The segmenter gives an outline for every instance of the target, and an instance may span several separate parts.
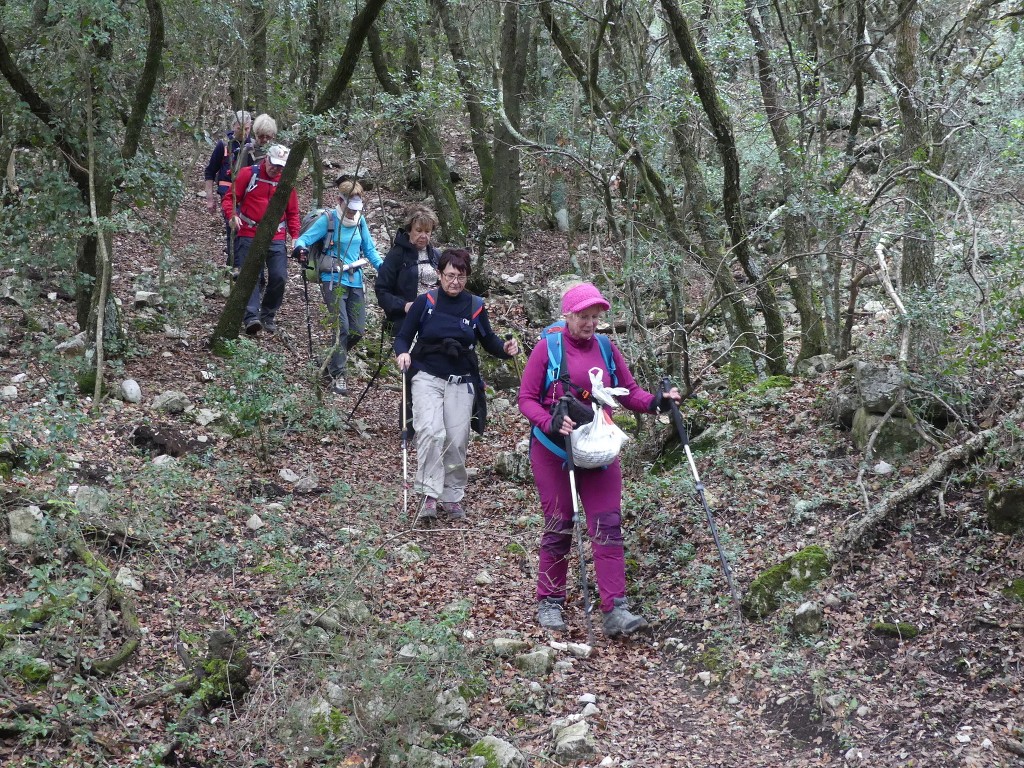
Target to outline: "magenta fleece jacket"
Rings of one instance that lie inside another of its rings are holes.
[[[543,431],[549,431],[551,418],[550,405],[564,394],[561,383],[555,383],[551,392],[543,392],[548,357],[547,342],[542,339],[533,349],[523,373],[518,400],[519,409],[528,420]],[[590,389],[589,369],[599,367],[603,372],[603,383],[610,388],[611,380],[596,338],[582,340],[574,339],[567,331],[563,335],[563,345],[566,369],[573,384],[584,389]],[[625,409],[641,412],[650,411],[656,396],[644,390],[637,384],[618,348],[612,343],[613,358],[616,366],[617,386],[627,388],[630,394],[616,398]]]

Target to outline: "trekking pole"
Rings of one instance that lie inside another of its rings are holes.
[[[310,302],[308,290],[308,280],[306,274],[306,268],[302,264],[301,271],[304,297],[305,301],[305,311],[307,330],[308,341],[309,359],[313,361],[313,346],[311,324],[311,319]]]
[[[681,441],[694,480],[697,493],[706,515],[707,521],[720,559],[721,567],[734,603],[736,614],[737,628],[742,624],[741,601],[733,581],[731,569],[721,544],[717,528],[711,511],[706,501],[703,483],[700,478],[690,449],[687,431],[680,413],[678,404],[673,399],[669,399],[672,420]],[[662,390],[666,397],[671,388],[671,382],[667,376],[662,381]]]
[[[370,389],[378,378],[385,364],[383,353],[385,333],[385,322],[381,321],[380,341],[378,353],[378,364],[376,369],[352,408],[346,418],[346,424],[350,422],[356,411]]]
[[[407,373],[404,369],[402,372],[402,423],[401,438],[403,473],[403,513],[408,513],[408,427],[406,378]]]
[[[575,476],[575,466],[573,460],[571,434],[565,436],[566,463],[568,468],[573,508],[573,515],[572,519],[575,538],[579,552],[580,572],[580,585],[584,608],[588,645],[595,645],[587,574],[587,564],[584,547],[582,528]]]

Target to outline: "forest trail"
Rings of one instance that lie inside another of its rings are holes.
[[[331,501],[328,494],[296,495],[284,524],[292,541],[319,535],[335,541],[341,531],[364,525],[381,529],[395,542],[414,542],[426,556],[425,562],[389,568],[367,594],[383,620],[435,622],[440,608],[465,600],[471,605],[465,623],[457,627],[479,651],[496,637],[518,636],[538,645],[587,641],[580,600],[575,546],[566,618],[570,629],[556,637],[536,626],[534,592],[541,516],[534,487],[500,477],[492,469],[496,453],[511,450],[527,434],[526,423],[514,405],[515,392],[497,393],[513,403],[506,411],[492,411],[487,435],[471,442],[468,462],[472,476],[467,492],[468,519],[457,523],[442,519],[431,530],[418,530],[411,524],[418,500],[410,490],[409,511],[402,510],[402,456],[398,429],[399,381],[383,373],[354,416],[361,428],[330,432],[316,429],[274,457],[271,466],[257,471],[265,483],[274,483],[278,470],[287,467],[299,473],[312,466],[325,488],[338,481],[350,485],[356,495],[389,500],[385,503],[360,503],[358,509]],[[673,607],[688,619],[666,623],[649,613],[654,633],[630,640],[610,640],[602,637],[599,612],[593,617],[596,646],[588,659],[573,659],[562,651],[557,658],[572,662],[571,670],[539,680],[544,690],[512,715],[502,693],[524,686],[524,676],[507,661],[491,666],[488,694],[471,702],[471,726],[503,736],[531,755],[531,764],[544,765],[553,748],[549,727],[553,721],[581,712],[580,696],[594,693],[600,713],[591,720],[597,750],[592,765],[609,756],[615,763],[639,766],[793,766],[816,761],[814,749],[832,736],[814,726],[808,702],[796,701],[788,713],[785,701],[773,706],[769,721],[762,721],[763,697],[736,697],[708,688],[684,662],[676,643],[699,650],[710,633],[733,633],[727,612],[703,616],[699,605],[686,607],[686,594],[664,595],[659,608]],[[303,286],[296,267],[290,263],[288,288],[279,318],[279,336],[258,338],[262,350],[287,357],[290,383],[304,385],[307,345]],[[215,223],[196,202],[181,213],[182,234],[203,233],[199,258],[217,257],[220,241]],[[349,396],[324,395],[338,412],[347,414],[367,384],[373,365],[349,382]],[[378,197],[371,195],[365,214],[376,232],[380,255],[387,252]],[[223,302],[212,300],[190,335],[197,340],[207,338]],[[317,291],[310,291],[316,351],[326,349],[329,339],[316,322],[323,304]],[[373,320],[361,345],[375,354],[380,345],[379,324]],[[410,487],[415,469],[415,449],[409,445]],[[376,303],[368,286],[368,312],[376,314]],[[516,314],[515,306],[492,312],[499,317]],[[493,580],[483,586],[476,581],[482,572]],[[515,298],[498,296],[498,303],[515,305]],[[309,204],[300,194],[300,206],[304,212]],[[793,728],[801,737],[794,745]]]

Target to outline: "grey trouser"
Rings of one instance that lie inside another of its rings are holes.
[[[457,383],[419,371],[412,377],[413,411],[413,424],[416,434],[417,468],[414,491],[435,498],[442,502],[457,502],[463,499],[467,482],[466,459],[475,388],[468,380]]]
[[[320,287],[332,323],[334,344],[328,371],[332,377],[344,376],[349,351],[356,345],[365,333],[366,315],[364,289],[330,282],[321,282]]]

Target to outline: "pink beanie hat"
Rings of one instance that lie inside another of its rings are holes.
[[[593,306],[599,306],[604,310],[609,310],[610,304],[595,286],[590,283],[581,283],[570,288],[563,295],[561,309],[563,314],[576,313]]]

